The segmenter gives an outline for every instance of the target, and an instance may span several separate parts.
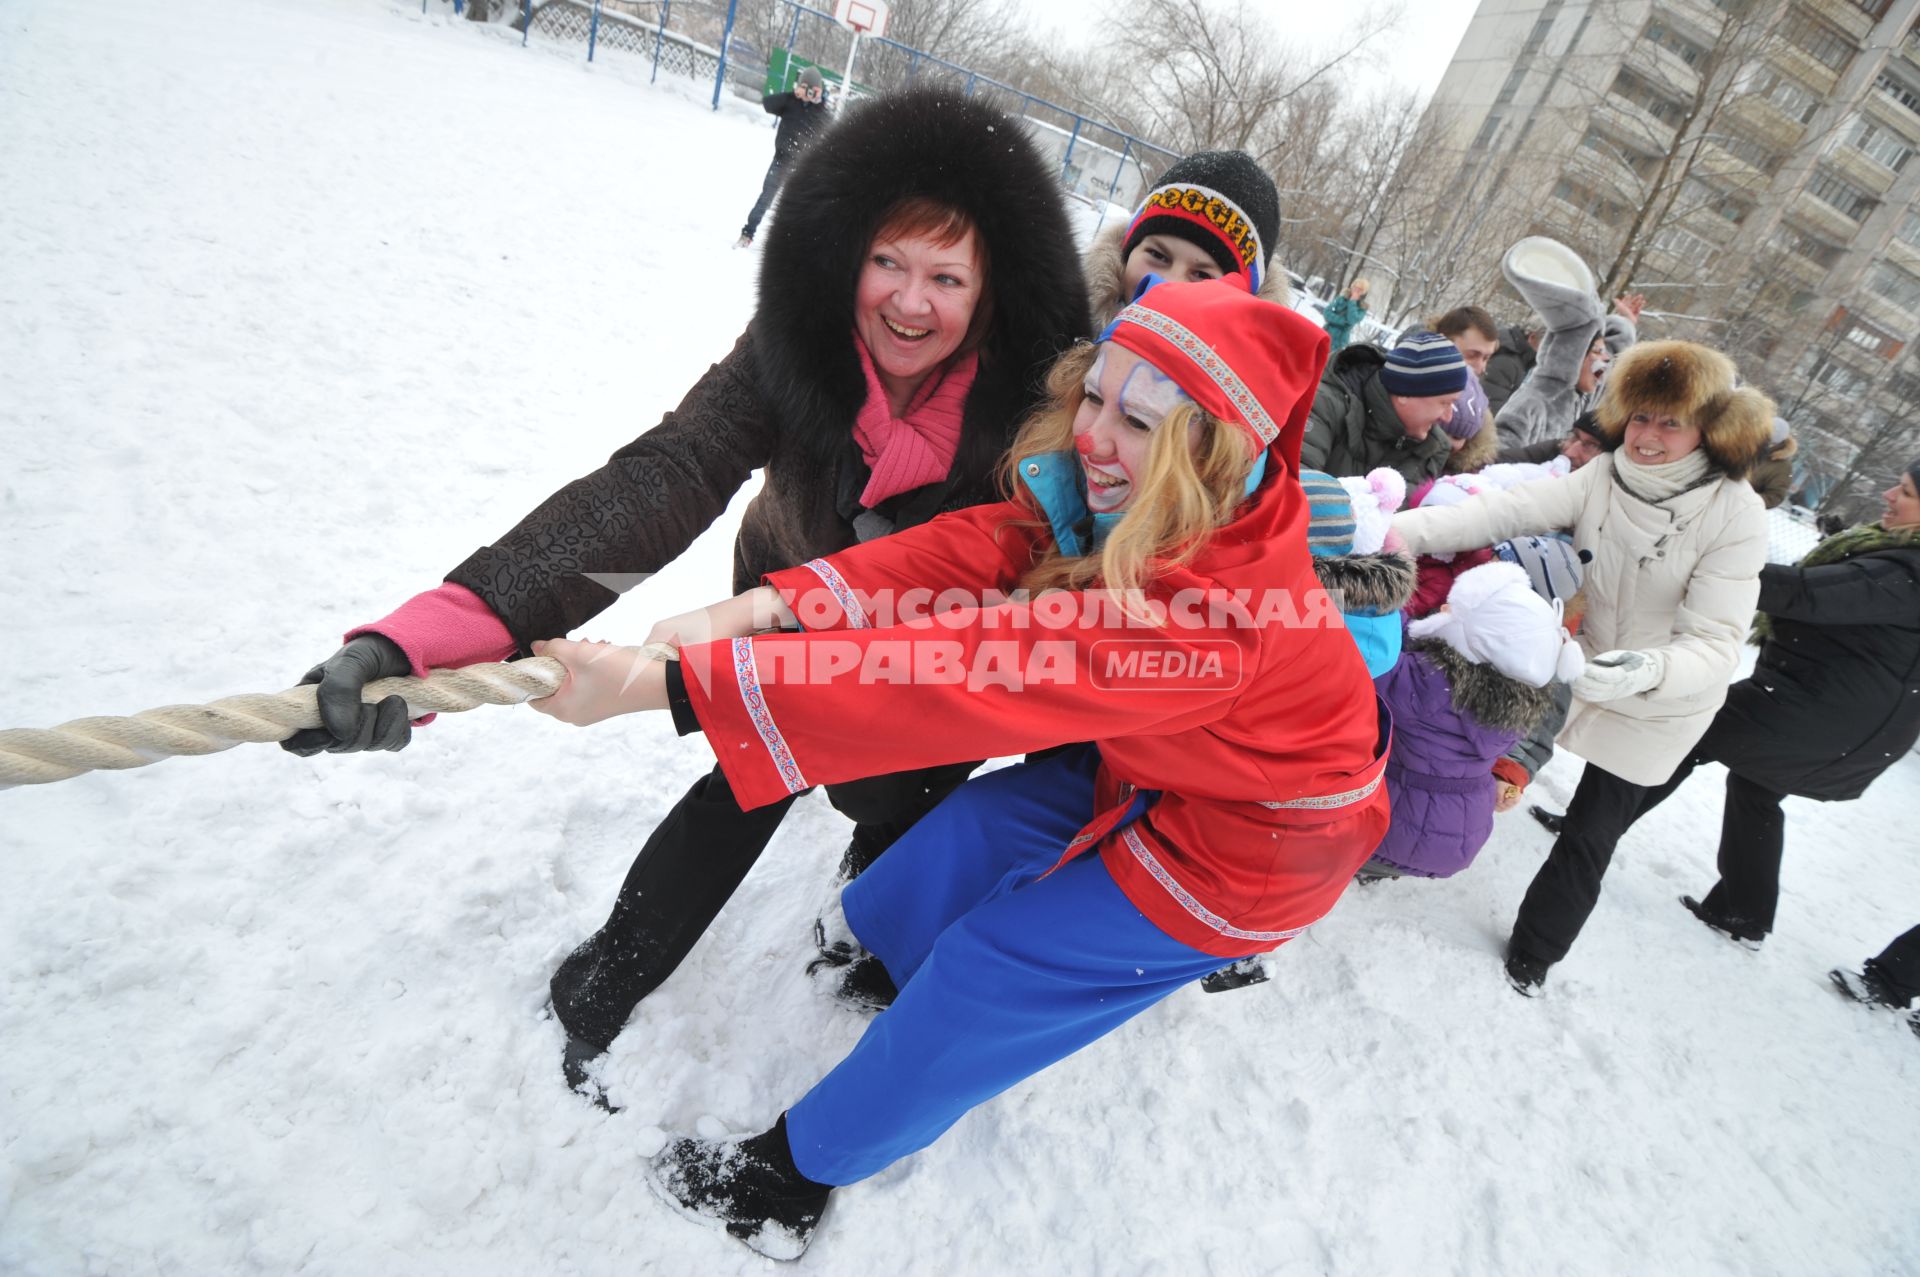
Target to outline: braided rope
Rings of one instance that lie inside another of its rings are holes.
[[[147,710],[130,717],[101,716],[78,719],[51,729],[0,729],[0,788],[55,782],[98,769],[135,769],[171,756],[214,754],[244,743],[278,742],[302,729],[320,726],[315,685],[307,684],[276,694],[246,694],[227,697],[205,705],[176,705]],[[396,694],[406,697],[410,716],[470,710],[482,704],[511,705],[553,694],[565,680],[566,670],[557,659],[537,657],[506,663],[490,663],[433,671],[425,678],[399,677],[374,680],[363,689],[363,701],[372,704]],[[665,655],[648,644],[647,654],[661,660]]]

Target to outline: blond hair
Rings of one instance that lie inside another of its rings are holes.
[[[1151,580],[1191,560],[1204,548],[1213,531],[1227,523],[1242,500],[1255,455],[1246,431],[1186,403],[1170,413],[1152,430],[1145,473],[1136,480],[1133,500],[1105,540],[1098,555],[1065,556],[1053,546],[1021,576],[1019,587],[1030,591],[1104,589],[1116,593],[1130,612]],[[1081,343],[1060,358],[1048,375],[1049,402],[1023,425],[1003,464],[1002,482],[1011,499],[1039,517],[1034,526],[1046,526],[1045,512],[1016,477],[1021,463],[1032,456],[1074,450],[1073,421],[1085,397],[1085,377],[1095,360],[1097,347]],[[1187,438],[1196,422],[1199,434],[1190,449]]]

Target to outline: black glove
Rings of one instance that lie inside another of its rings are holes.
[[[411,663],[395,641],[378,634],[364,634],[351,640],[330,658],[310,670],[299,683],[318,684],[317,703],[324,726],[300,730],[279,744],[284,750],[305,757],[321,752],[350,752],[403,749],[410,741],[411,731],[407,702],[400,694],[387,697],[377,704],[362,703],[362,688],[380,678],[411,674]]]

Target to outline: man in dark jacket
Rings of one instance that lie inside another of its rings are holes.
[[[801,71],[791,93],[768,94],[763,97],[763,110],[779,117],[774,158],[769,165],[759,197],[748,215],[736,247],[746,247],[752,244],[760,223],[771,206],[790,166],[811,139],[831,119],[824,103],[824,80],[817,68],[808,66]]]
[[[1435,427],[1451,415],[1455,401],[1466,384],[1467,367],[1458,349],[1447,337],[1416,329],[1385,355],[1368,345],[1343,349],[1327,368],[1311,408],[1302,453],[1302,468],[1322,470],[1337,477],[1360,476],[1382,465],[1400,472],[1411,486],[1442,475],[1452,450],[1446,434]]]
[[[1524,325],[1508,325],[1499,329],[1498,348],[1488,360],[1486,370],[1480,377],[1488,398],[1488,414],[1495,417],[1534,366],[1538,341],[1543,329],[1530,330]]]

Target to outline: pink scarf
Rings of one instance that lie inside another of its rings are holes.
[[[945,478],[951,469],[961,435],[964,404],[977,370],[977,354],[971,353],[949,363],[920,386],[901,417],[894,416],[868,350],[856,334],[854,341],[869,392],[856,417],[852,433],[872,474],[859,500],[869,510],[892,496]]]

